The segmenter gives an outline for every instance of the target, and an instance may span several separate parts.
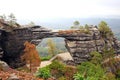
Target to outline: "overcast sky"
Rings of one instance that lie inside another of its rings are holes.
[[[120,0],[0,0],[0,14],[5,14],[7,15],[11,13],[14,13],[18,20],[32,20],[30,21],[39,20],[48,20],[54,18],[73,18],[77,17],[81,18],[98,17],[110,17],[111,15],[114,16],[120,16]]]

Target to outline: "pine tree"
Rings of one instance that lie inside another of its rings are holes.
[[[27,64],[31,65],[29,66],[30,70],[30,72],[34,72],[34,70],[36,70],[39,65],[40,67],[40,58],[38,53],[34,44],[32,44],[27,41],[24,43],[25,48],[24,51],[24,53],[21,58],[23,58],[21,59],[26,61],[26,65]]]

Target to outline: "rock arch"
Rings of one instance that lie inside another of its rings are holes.
[[[2,29],[0,31],[0,49],[1,53],[0,56],[1,60],[3,60],[7,62],[11,67],[16,68],[25,64],[25,63],[21,61],[20,57],[23,52],[24,48],[24,45],[23,45],[25,41],[29,41],[35,44],[35,45],[39,44],[42,40],[42,39],[50,37],[61,37],[65,38],[66,47],[72,56],[74,60],[74,63],[77,64],[82,63],[80,62],[86,61],[90,59],[90,55],[88,54],[92,51],[95,51],[102,52],[103,46],[105,45],[105,41],[103,40],[102,39],[101,35],[97,27],[91,26],[93,27],[89,27],[90,33],[90,34],[83,33],[79,33],[79,30],[72,31],[72,30],[65,31],[53,32],[52,31],[40,26],[32,26],[34,27],[21,28],[15,29],[10,32],[7,31]],[[117,39],[113,37],[111,37],[111,40],[107,39],[106,38],[108,48],[113,47],[116,52],[116,53],[120,53],[120,46]]]

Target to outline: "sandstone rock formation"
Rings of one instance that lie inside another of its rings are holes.
[[[107,49],[113,48],[117,54],[120,53],[120,49],[118,48],[120,48],[119,43],[115,37],[113,36],[112,36],[108,38],[103,38],[100,33],[100,32],[97,27],[91,26],[93,27],[89,27],[90,33],[91,34],[79,33],[74,34],[76,33],[74,33],[69,35],[64,38],[66,38],[65,43],[66,41],[66,46],[69,51],[71,54],[73,58],[75,63],[78,64],[84,61],[86,61],[90,59],[90,55],[89,53],[93,51],[97,51],[101,53],[102,53],[104,48],[105,48],[106,45],[107,47]]]
[[[23,54],[24,46],[24,42],[27,41],[28,41],[37,45],[38,44],[42,41],[42,39],[49,37],[61,37],[65,38],[66,47],[72,56],[74,60],[74,63],[78,64],[84,61],[86,61],[90,59],[90,57],[89,53],[92,51],[97,51],[101,53],[105,45],[106,45],[108,49],[112,47],[115,51],[115,53],[120,53],[120,46],[118,40],[113,36],[112,36],[108,38],[102,38],[100,31],[96,28],[98,27],[91,26],[93,27],[89,27],[90,33],[88,34],[87,32],[87,34],[83,32],[82,33],[77,30],[76,30],[71,33],[64,33],[66,31],[63,31],[63,33],[55,32],[51,32],[53,31],[47,29],[40,26],[36,26],[23,28],[22,27],[17,29],[17,28],[10,31],[3,27],[5,27],[10,26],[7,24],[6,26],[6,23],[0,21],[0,59],[8,63],[12,68],[16,68],[25,64],[25,62],[21,61],[20,55],[21,56]]]

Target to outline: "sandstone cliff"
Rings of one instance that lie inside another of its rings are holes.
[[[67,31],[62,31],[62,33],[58,32],[52,32],[52,31],[47,29],[40,26],[36,26],[24,28],[12,29],[14,30],[9,31],[5,29],[6,25],[2,23],[0,23],[0,59],[3,60],[9,64],[12,68],[16,68],[25,64],[25,62],[21,61],[20,55],[21,56],[23,54],[24,46],[24,42],[27,41],[28,41],[35,44],[35,45],[39,44],[42,40],[43,38],[52,37],[61,37],[65,38],[66,47],[72,56],[74,60],[74,63],[77,64],[82,63],[80,62],[86,61],[90,59],[90,54],[88,54],[92,51],[97,51],[101,53],[102,53],[104,47],[105,45],[108,49],[112,47],[115,51],[116,54],[120,53],[120,46],[118,40],[113,36],[115,35],[105,38],[102,37],[100,32],[97,27],[91,26],[93,27],[89,27],[89,33],[80,32],[79,30],[71,31],[73,32]],[[7,26],[9,26],[8,24]]]
[[[109,38],[104,38],[102,37],[100,32],[97,27],[91,26],[93,27],[89,27],[90,32],[89,34],[83,33],[73,33],[66,36],[65,37],[66,39],[65,40],[67,49],[68,49],[71,54],[73,58],[75,63],[78,64],[84,61],[86,61],[90,59],[90,55],[89,53],[93,51],[97,51],[101,53],[103,52],[103,50],[105,47],[106,46],[108,50],[112,48],[114,49],[116,54],[119,54],[120,52],[120,46],[118,40],[113,36],[107,37]]]

